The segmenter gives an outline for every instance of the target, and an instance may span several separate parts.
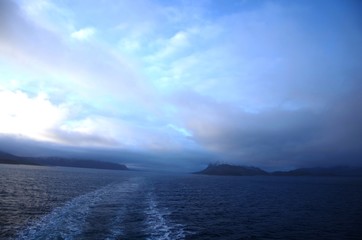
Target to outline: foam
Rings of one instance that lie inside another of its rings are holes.
[[[123,205],[119,207],[116,217],[112,220],[110,225],[109,226],[108,233],[104,239],[107,240],[114,240],[118,239],[122,236],[123,236],[124,231],[123,226],[124,226],[123,222],[123,218],[125,215],[127,210],[127,206],[123,204]],[[127,196],[123,195],[128,193],[136,191],[139,187],[139,183],[137,182],[130,182],[127,187],[119,187],[119,191],[117,191],[117,199],[123,199]]]
[[[67,202],[61,207],[56,208],[51,212],[32,224],[23,231],[18,234],[16,239],[20,240],[45,239],[62,239],[66,240],[79,239],[87,223],[87,217],[90,213],[93,207],[100,203],[107,198],[112,198],[116,196],[121,197],[126,194],[137,189],[138,184],[137,180],[132,180],[116,184],[111,184],[89,193],[77,197]],[[107,239],[111,240],[121,236],[123,232],[120,226],[123,211],[120,207],[117,217],[113,220],[113,224],[110,228],[110,235]]]
[[[171,222],[170,217],[170,212],[165,208],[160,208],[153,194],[151,192],[148,197],[148,206],[145,211],[146,217],[146,231],[149,236],[147,239],[150,240],[166,240],[185,239],[184,225],[176,223]]]

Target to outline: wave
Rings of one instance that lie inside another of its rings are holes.
[[[133,178],[121,183],[111,184],[96,190],[77,197],[67,202],[62,206],[54,209],[53,211],[34,222],[22,231],[17,234],[15,239],[19,240],[58,239],[70,240],[77,239],[104,239],[108,240],[125,239],[133,234],[141,233],[144,235],[136,235],[149,240],[178,240],[185,239],[187,234],[193,234],[185,230],[186,225],[174,221],[171,217],[171,211],[166,207],[161,207],[157,200],[154,192],[145,193],[139,189],[142,184],[141,178]],[[140,214],[138,219],[135,219],[133,214]]]
[[[116,196],[113,196],[113,202],[122,202],[124,203],[120,206],[119,206],[116,212],[116,214],[110,222],[108,226],[107,232],[108,232],[104,238],[106,240],[116,240],[121,238],[119,237],[124,237],[125,228],[124,217],[127,213],[129,205],[130,204],[132,204],[133,199],[131,198],[127,200],[130,200],[126,203],[124,200],[128,197],[129,193],[136,191],[139,187],[140,186],[139,182],[130,182],[127,187],[121,186],[118,190]]]
[[[186,233],[184,229],[185,225],[183,224],[175,223],[171,221],[170,216],[171,212],[166,208],[161,208],[156,200],[154,195],[151,192],[148,196],[148,206],[145,210],[146,218],[146,231],[148,235],[147,240],[168,240],[181,239],[185,239]]]
[[[17,235],[16,239],[20,240],[51,239],[58,239],[71,240],[80,238],[87,224],[87,219],[97,206],[103,202],[112,199],[115,201],[121,200],[128,193],[136,190],[138,186],[138,181],[135,179],[131,179],[125,182],[116,184],[111,184],[89,193],[77,197],[67,202],[61,207],[56,208],[51,212],[29,226]],[[121,228],[122,216],[124,210],[121,203],[116,206],[118,211],[116,216],[109,227],[109,236],[105,237],[105,239],[116,239],[124,234]]]

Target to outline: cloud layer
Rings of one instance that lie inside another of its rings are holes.
[[[0,133],[5,138],[23,139],[45,146],[41,149],[85,149],[98,152],[109,151],[116,156],[131,152],[138,156],[130,159],[148,166],[152,162],[189,167],[215,160],[274,168],[285,168],[316,165],[361,164],[362,148],[361,111],[359,105],[361,101],[362,21],[360,14],[361,4],[352,1],[338,2],[317,1],[309,2],[249,1],[232,1],[222,4],[216,1],[201,1],[196,3],[185,1],[164,2],[148,0],[113,2],[88,1],[84,2],[40,0],[6,0],[0,2]]]

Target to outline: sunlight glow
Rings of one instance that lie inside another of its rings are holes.
[[[38,140],[52,140],[47,137],[47,131],[48,131],[56,127],[67,115],[67,110],[65,107],[53,105],[47,98],[46,94],[40,94],[34,97],[29,97],[26,93],[19,91],[11,92],[13,91],[0,90],[0,132],[7,134],[12,134],[29,137]]]

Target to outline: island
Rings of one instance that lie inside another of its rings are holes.
[[[277,176],[328,176],[332,177],[335,176],[348,177],[346,176],[355,177],[361,177],[362,175],[362,167],[337,166],[333,166],[335,167],[327,167],[303,168],[299,168],[294,170],[288,171],[277,171],[272,173],[272,175]]]
[[[0,164],[17,164],[27,165],[50,166],[72,167],[83,168],[103,169],[114,170],[129,170],[126,165],[112,162],[101,161],[84,159],[75,159],[56,157],[22,157],[14,155],[4,152],[0,152]]]
[[[215,163],[213,164],[209,164],[204,170],[193,173],[196,174],[208,175],[231,176],[314,176],[347,177],[362,177],[362,167],[337,166],[333,167],[324,167],[306,168],[298,168],[293,170],[287,171],[280,171],[268,172],[256,167],[248,166],[241,166],[226,164],[221,164]]]
[[[194,173],[196,174],[215,175],[219,175],[228,176],[226,175],[233,176],[249,176],[264,175],[268,175],[268,173],[267,172],[256,167],[240,166],[231,165],[227,164],[209,164],[206,169],[203,170],[199,172]]]

